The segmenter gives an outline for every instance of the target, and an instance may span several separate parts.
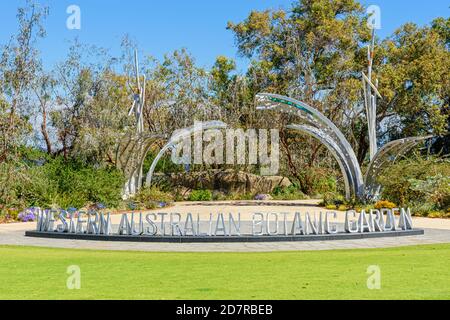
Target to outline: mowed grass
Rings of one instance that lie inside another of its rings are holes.
[[[450,299],[450,244],[386,249],[263,253],[164,253],[93,251],[0,246],[0,299],[270,299]],[[369,290],[367,286],[367,268],[373,265],[379,266],[381,273],[381,290]],[[81,270],[81,290],[68,290],[66,284],[68,278],[67,267],[77,265]]]

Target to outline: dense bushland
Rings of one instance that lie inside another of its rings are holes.
[[[404,207],[410,206],[416,215],[429,216],[446,216],[450,217],[450,159],[426,158],[416,156],[399,162],[390,167],[379,179],[384,184],[383,198],[389,200],[398,205]]]
[[[144,164],[146,171],[166,139],[176,130],[191,126],[197,121],[221,120],[233,128],[248,129],[280,129],[280,175],[288,177],[294,186],[273,191],[271,196],[276,199],[294,199],[308,197],[324,198],[326,205],[343,208],[348,205],[342,198],[343,182],[338,165],[328,150],[315,139],[287,130],[286,125],[301,121],[294,115],[256,111],[254,97],[261,92],[271,92],[293,97],[317,108],[341,130],[353,148],[362,167],[367,167],[369,148],[361,71],[367,69],[367,47],[370,43],[371,33],[366,23],[368,18],[364,6],[356,0],[303,0],[294,2],[289,10],[252,11],[242,22],[229,22],[228,28],[234,35],[238,54],[250,60],[248,69],[240,72],[234,59],[219,56],[211,68],[200,67],[186,49],[177,50],[158,60],[147,56],[140,69],[146,76],[146,101],[143,112],[145,134],[166,136],[154,144]],[[71,45],[66,58],[53,66],[44,67],[38,44],[45,36],[45,20],[49,13],[49,9],[29,0],[26,5],[18,10],[18,31],[0,47],[0,206],[4,216],[30,206],[61,208],[94,206],[116,208],[156,207],[184,198],[168,186],[146,189],[133,199],[121,201],[121,191],[125,178],[117,159],[118,146],[126,138],[135,136],[135,117],[127,115],[136,93],[131,88],[136,80],[133,70],[135,43],[124,36],[121,53],[115,56],[108,50],[80,43],[77,39]],[[372,76],[379,80],[379,91],[382,96],[377,113],[379,142],[383,144],[396,139],[413,136],[434,136],[427,144],[436,158],[406,158],[379,177],[386,186],[383,198],[399,206],[413,206],[418,214],[438,216],[448,213],[449,181],[448,160],[444,157],[450,150],[448,134],[450,123],[450,18],[438,18],[423,26],[407,22],[385,39],[377,39]],[[257,195],[247,194],[223,195],[212,190],[192,190],[190,200],[252,199]],[[158,173],[216,169],[227,169],[223,166],[194,165],[188,168],[172,164],[167,156],[157,167]],[[258,173],[257,166],[239,165],[236,170]]]
[[[22,154],[21,160],[14,165],[5,163],[0,164],[1,175],[0,188],[1,195],[0,204],[4,210],[12,208],[22,209],[28,207],[39,207],[59,209],[80,208],[92,206],[117,207],[120,203],[124,179],[121,173],[113,167],[97,167],[72,160],[67,161],[60,157],[50,157],[44,153],[33,150]]]

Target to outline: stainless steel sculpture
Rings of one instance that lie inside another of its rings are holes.
[[[164,135],[152,134],[140,134],[132,133],[125,136],[119,144],[116,151],[116,167],[124,173],[127,182],[122,192],[123,199],[127,199],[136,194],[142,186],[143,174],[143,164],[150,149],[156,142],[162,141],[166,141],[166,137]]]
[[[383,170],[390,164],[406,153],[414,147],[423,141],[433,137],[431,136],[424,137],[415,137],[397,140],[386,144],[375,156],[370,164],[365,177],[365,182],[366,188],[365,192],[366,196],[366,200],[371,201],[377,200],[378,196],[381,194],[382,186],[378,181],[378,177]]]
[[[137,51],[135,51],[135,61],[136,91],[133,92],[133,103],[129,111],[129,116],[134,114],[135,118],[136,132],[125,135],[118,145],[116,152],[116,165],[124,174],[127,180],[122,192],[122,198],[127,199],[135,195],[144,186],[143,179],[144,175],[143,170],[143,164],[151,147],[157,142],[162,140],[167,141],[167,136],[158,134],[146,134],[145,132],[143,111],[145,106],[146,84],[146,75],[140,75],[138,56]],[[153,162],[151,167],[147,175],[145,185],[150,187],[156,166],[166,151],[172,149],[178,144],[182,142],[185,137],[196,133],[199,129],[195,127],[191,127],[179,131],[182,133],[174,135],[166,145],[161,150]],[[225,123],[218,121],[207,122],[202,124],[201,130],[216,129],[227,128]],[[140,81],[143,77],[143,82]]]
[[[143,162],[139,163],[137,159],[141,158],[144,146],[142,142],[145,140],[144,133],[144,123],[143,110],[145,105],[146,83],[146,76],[143,74],[143,84],[141,84],[141,78],[137,51],[135,51],[135,65],[136,87],[136,91],[133,90],[133,103],[129,111],[129,116],[134,114],[136,123],[136,130],[134,138],[130,139],[129,142],[133,144],[132,152],[129,153],[130,157],[134,159],[131,163],[131,167],[122,167],[128,179],[124,187],[123,194],[123,198],[127,198],[137,193],[142,185],[143,170],[142,165]],[[128,176],[126,171],[131,171]],[[119,162],[118,167],[122,166]],[[125,162],[128,164],[129,159]]]
[[[141,135],[144,131],[143,110],[145,105],[146,83],[146,76],[142,74],[143,80],[143,87],[141,84],[141,77],[139,68],[139,64],[137,51],[135,51],[135,70],[137,90],[134,94],[134,100],[129,112],[129,117],[134,113],[136,120],[136,132]]]
[[[180,130],[170,138],[169,142],[163,147],[157,156],[154,160],[147,175],[146,182],[146,186],[151,186],[154,172],[158,163],[166,152],[169,150],[172,150],[178,145],[184,141],[184,139],[194,134],[199,131],[209,130],[214,129],[226,129],[227,125],[220,121],[203,122],[201,126],[194,126]]]
[[[346,199],[356,198],[362,201],[374,201],[380,198],[382,187],[377,178],[381,172],[391,163],[428,137],[416,137],[398,140],[387,144],[378,151],[376,130],[377,98],[381,98],[378,88],[378,80],[372,81],[372,70],[375,47],[375,32],[373,28],[371,44],[368,48],[368,74],[362,73],[362,77],[370,147],[370,166],[364,178],[355,153],[350,144],[341,131],[326,117],[316,109],[304,103],[291,98],[275,94],[261,93],[256,96],[257,108],[262,110],[277,109],[281,111],[295,114],[302,120],[303,124],[290,124],[286,128],[310,135],[323,143],[338,162],[344,178]],[[135,114],[136,120],[136,134],[126,137],[118,147],[117,156],[118,167],[124,171],[128,180],[124,188],[124,198],[132,196],[143,186],[143,163],[150,148],[154,142],[165,137],[152,134],[144,135],[143,110],[145,103],[145,77],[143,86],[141,86],[137,53],[135,53],[135,65],[137,88],[129,115]],[[185,139],[199,130],[218,129],[226,129],[226,124],[220,121],[205,122],[200,128],[195,126],[181,130],[171,138],[155,158],[147,175],[145,185],[150,187],[156,166],[166,152],[173,149]]]
[[[373,160],[378,150],[376,129],[377,127],[376,119],[377,113],[377,97],[382,98],[381,94],[378,91],[378,79],[375,80],[375,84],[372,83],[372,72],[373,62],[375,50],[375,27],[372,30],[372,38],[371,43],[368,47],[368,72],[367,77],[362,71],[362,76],[366,114],[368,125],[368,130],[370,153],[370,160]]]
[[[353,189],[354,185],[352,182],[352,178],[351,171],[346,160],[339,147],[330,136],[326,135],[325,133],[314,127],[306,125],[290,125],[286,128],[306,133],[316,138],[324,143],[324,144],[336,159],[340,167],[342,174],[344,178],[344,182],[346,198],[351,198],[351,194],[356,194],[357,191]]]
[[[363,176],[355,154],[350,144],[340,130],[327,118],[322,113],[310,106],[294,99],[274,94],[260,93],[256,97],[257,108],[261,110],[273,109],[277,108],[281,111],[293,113],[305,122],[305,125],[290,125],[289,128],[306,133],[320,140],[333,154],[340,164],[346,186],[346,194],[348,198],[355,196],[362,199],[364,195],[364,185]]]
[[[387,144],[376,153],[370,164],[365,179],[363,178],[360,167],[353,150],[349,143],[342,133],[333,123],[317,110],[306,104],[294,99],[274,94],[262,93],[256,96],[257,108],[261,110],[277,109],[281,111],[296,114],[306,124],[292,124],[287,126],[287,128],[305,133],[316,138],[324,144],[337,160],[340,166],[344,179],[347,199],[353,198],[357,198],[362,201],[374,201],[378,200],[381,194],[381,186],[377,179],[379,175],[389,164],[393,163],[396,159],[410,150],[419,143],[431,137],[416,137],[398,140]]]
[[[293,113],[303,120],[304,124],[290,124],[287,128],[308,134],[322,142],[328,149],[339,163],[344,179],[346,198],[357,198],[362,201],[377,201],[381,195],[382,187],[377,178],[386,167],[415,146],[430,137],[415,137],[394,141],[386,145],[378,151],[377,138],[377,98],[383,98],[378,90],[378,80],[372,81],[372,71],[375,48],[375,28],[372,28],[372,38],[371,43],[368,47],[368,74],[362,73],[362,77],[366,115],[368,124],[368,131],[370,150],[370,163],[365,178],[363,178],[360,167],[352,147],[339,129],[319,111],[304,103],[287,97],[273,94],[261,93],[256,96],[257,109],[270,109],[279,108],[283,111]]]

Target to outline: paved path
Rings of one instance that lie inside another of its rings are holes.
[[[426,235],[394,238],[383,238],[356,240],[326,241],[314,242],[289,242],[267,243],[202,243],[186,244],[152,243],[104,242],[73,240],[63,240],[32,238],[24,237],[24,231],[35,229],[35,223],[0,225],[0,245],[38,246],[43,247],[102,250],[164,252],[261,252],[348,249],[381,248],[429,244],[450,243],[450,220],[436,219],[414,218],[414,228],[424,228]],[[198,213],[208,215],[210,211],[219,212],[229,212],[236,213],[240,212],[244,220],[248,219],[253,213],[260,212],[303,212],[315,213],[325,209],[318,208],[315,201],[288,202],[287,203],[271,202],[264,205],[252,202],[238,203],[228,202],[216,204],[213,209],[209,203],[205,204],[181,203],[172,208],[161,210],[161,212]],[[113,223],[118,223],[120,216],[114,216]],[[340,212],[338,220],[343,221],[344,214]]]

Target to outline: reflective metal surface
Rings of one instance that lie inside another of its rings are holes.
[[[179,144],[183,142],[185,138],[189,137],[194,134],[200,131],[215,129],[226,129],[227,125],[221,121],[212,121],[210,122],[206,122],[199,126],[194,126],[181,130],[176,134],[171,137],[169,141],[161,150],[157,156],[154,160],[147,175],[146,180],[146,186],[151,186],[154,172],[158,163],[166,152],[175,148]]]
[[[143,164],[149,151],[157,142],[166,140],[165,136],[157,134],[137,134],[133,133],[125,136],[119,144],[116,150],[116,167],[123,172],[127,182],[122,193],[124,200],[136,194],[142,186],[143,176]]]
[[[353,197],[364,198],[364,182],[360,167],[355,154],[350,144],[339,129],[327,118],[320,112],[312,107],[295,99],[273,94],[261,93],[256,96],[257,109],[264,110],[278,109],[285,112],[293,112],[302,120],[307,124],[305,125],[291,125],[290,128],[304,132],[313,136],[320,140],[334,155],[341,167],[347,185],[346,190],[347,198]]]
[[[397,140],[387,144],[374,155],[364,179],[362,175],[360,165],[350,144],[339,129],[327,118],[320,112],[312,107],[304,103],[291,98],[273,94],[261,93],[256,96],[257,109],[262,110],[270,110],[277,109],[281,111],[296,114],[305,124],[291,124],[286,127],[290,129],[305,133],[317,139],[327,147],[337,161],[341,169],[344,179],[346,199],[356,198],[364,202],[378,201],[381,195],[382,186],[377,179],[381,172],[403,155],[421,142],[433,136],[421,137],[415,137]],[[370,139],[374,139],[373,131]]]
[[[387,144],[379,150],[369,165],[365,178],[365,200],[370,201],[376,201],[380,199],[382,188],[382,186],[378,179],[383,170],[384,170],[398,159],[420,143],[432,137],[431,135],[426,137],[414,137],[397,140]]]

